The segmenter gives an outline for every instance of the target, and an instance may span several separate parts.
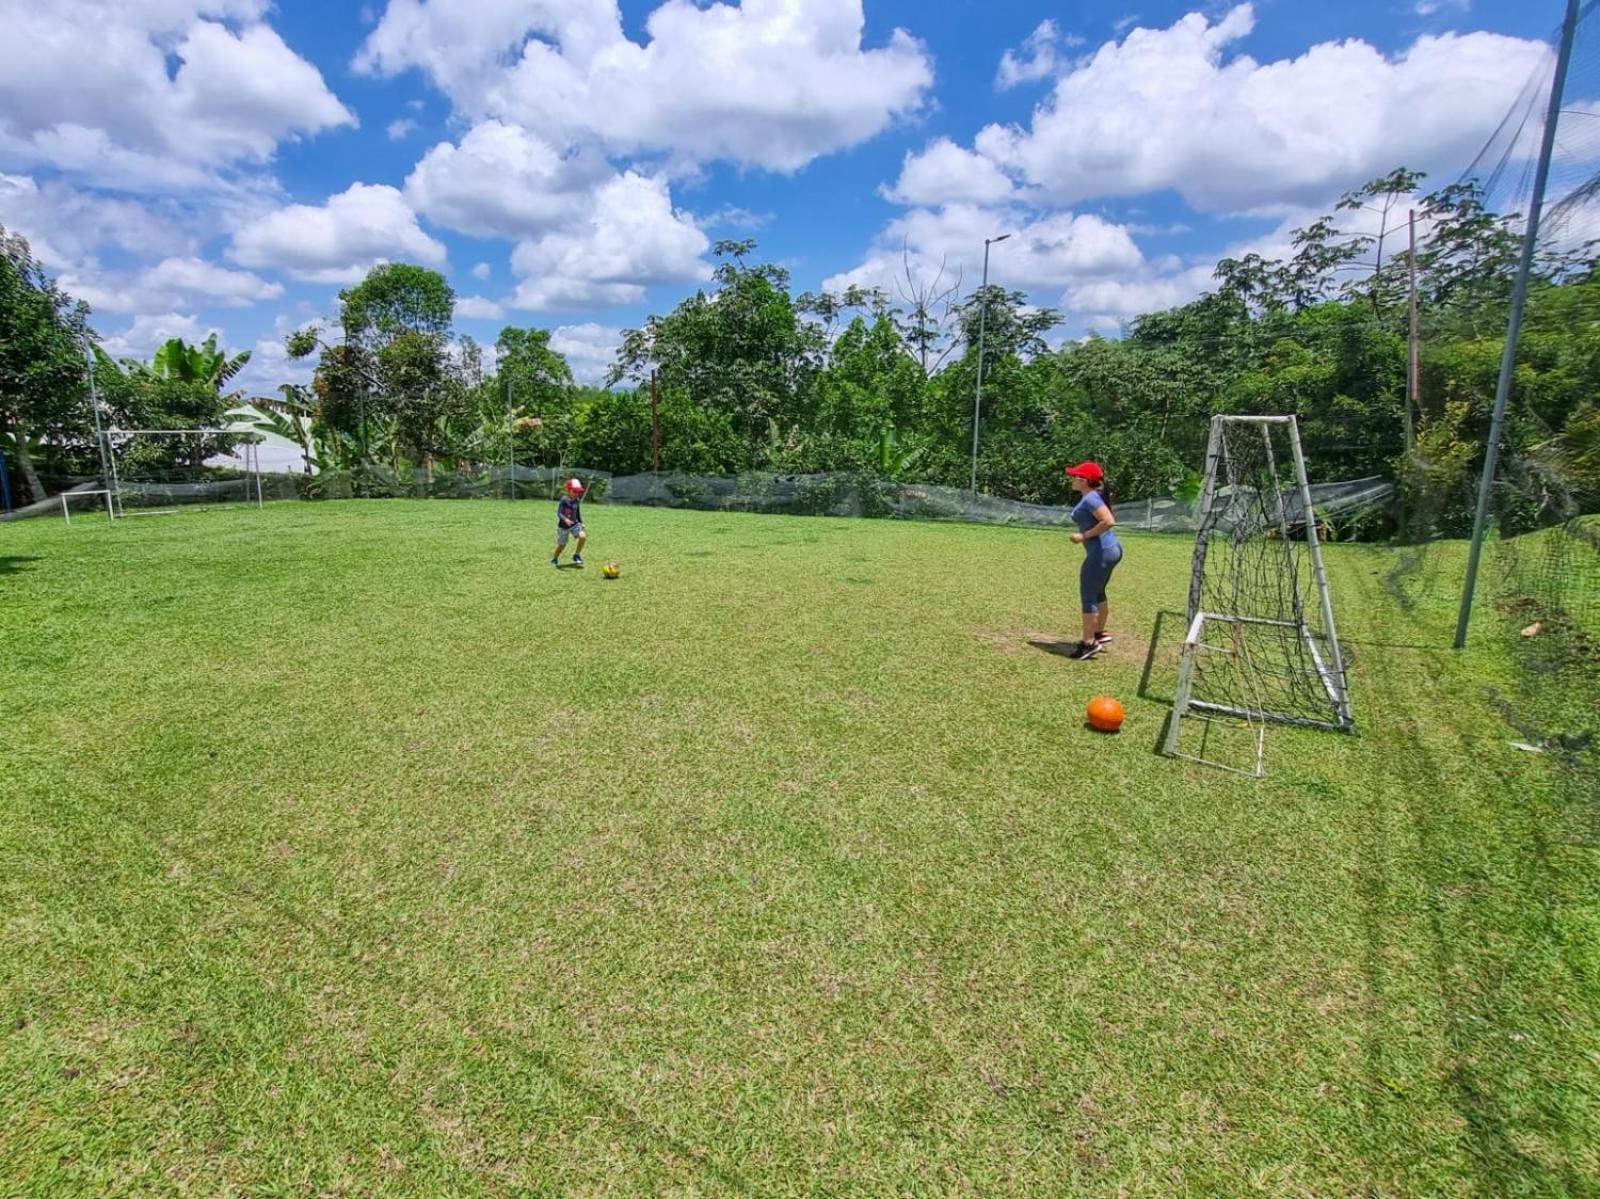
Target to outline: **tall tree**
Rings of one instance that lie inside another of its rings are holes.
[[[93,421],[88,407],[85,351],[93,336],[87,327],[88,306],[64,293],[33,256],[27,240],[0,227],[0,425],[9,439],[9,449],[33,500],[42,499],[45,494],[32,454],[34,443],[42,437],[83,436]]]
[[[291,357],[305,357],[320,350],[320,360],[313,383],[325,422],[360,439],[366,456],[374,424],[393,432],[393,451],[427,459],[448,451],[448,438],[443,432],[468,403],[468,388],[448,353],[455,292],[439,272],[409,263],[388,263],[374,267],[360,283],[340,293],[342,343],[327,343],[316,329],[303,330],[287,339]]]
[[[455,298],[453,289],[440,273],[411,263],[385,263],[374,267],[358,285],[340,292],[340,321],[347,340],[374,353],[402,334],[418,334],[447,340],[451,331]]]
[[[824,340],[820,325],[802,319],[789,292],[789,273],[773,264],[746,264],[755,244],[749,241],[726,241],[715,244],[714,252],[723,259],[714,271],[714,290],[697,292],[664,317],[652,316],[641,329],[627,330],[607,380],[612,385],[625,379],[643,383],[657,368],[662,387],[681,393],[696,404],[727,416],[751,444],[766,438],[774,427],[786,429],[806,422],[814,377],[821,364]]]
[[[1352,257],[1370,255],[1363,264],[1369,268],[1365,284],[1365,293],[1375,312],[1382,312],[1386,302],[1392,303],[1395,298],[1384,289],[1386,254],[1390,238],[1400,224],[1396,210],[1415,194],[1425,175],[1402,167],[1371,181],[1361,188],[1342,196],[1335,206],[1338,211],[1367,212],[1378,219],[1375,233],[1363,232],[1347,235],[1344,245],[1357,251]],[[1351,291],[1358,294],[1362,286],[1354,284]]]

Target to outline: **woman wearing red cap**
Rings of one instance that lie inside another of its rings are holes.
[[[1109,610],[1106,588],[1113,571],[1123,556],[1123,549],[1114,532],[1115,519],[1103,495],[1104,471],[1097,463],[1087,461],[1064,469],[1073,489],[1081,497],[1070,514],[1078,530],[1071,537],[1072,541],[1083,545],[1086,553],[1080,572],[1080,591],[1082,603],[1082,641],[1068,656],[1080,660],[1094,657],[1111,638],[1105,629]]]

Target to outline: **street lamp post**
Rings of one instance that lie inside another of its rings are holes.
[[[976,494],[977,467],[983,379],[987,304],[987,287],[989,252],[991,246],[1009,238],[1011,234],[1004,234],[997,237],[985,239],[984,261],[980,293],[980,331],[978,347],[977,376],[974,409],[970,491]]]

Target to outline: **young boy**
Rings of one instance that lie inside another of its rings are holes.
[[[565,485],[565,494],[558,504],[555,549],[550,565],[559,568],[559,559],[570,537],[575,537],[576,541],[572,561],[573,565],[581,568],[584,564],[582,553],[586,539],[586,533],[581,516],[581,499],[585,489],[578,479],[572,478]]]

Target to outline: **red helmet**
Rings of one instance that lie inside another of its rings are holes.
[[[565,489],[569,494],[576,495],[580,495],[584,493],[585,489],[581,482],[576,477],[568,480],[565,485]]]

